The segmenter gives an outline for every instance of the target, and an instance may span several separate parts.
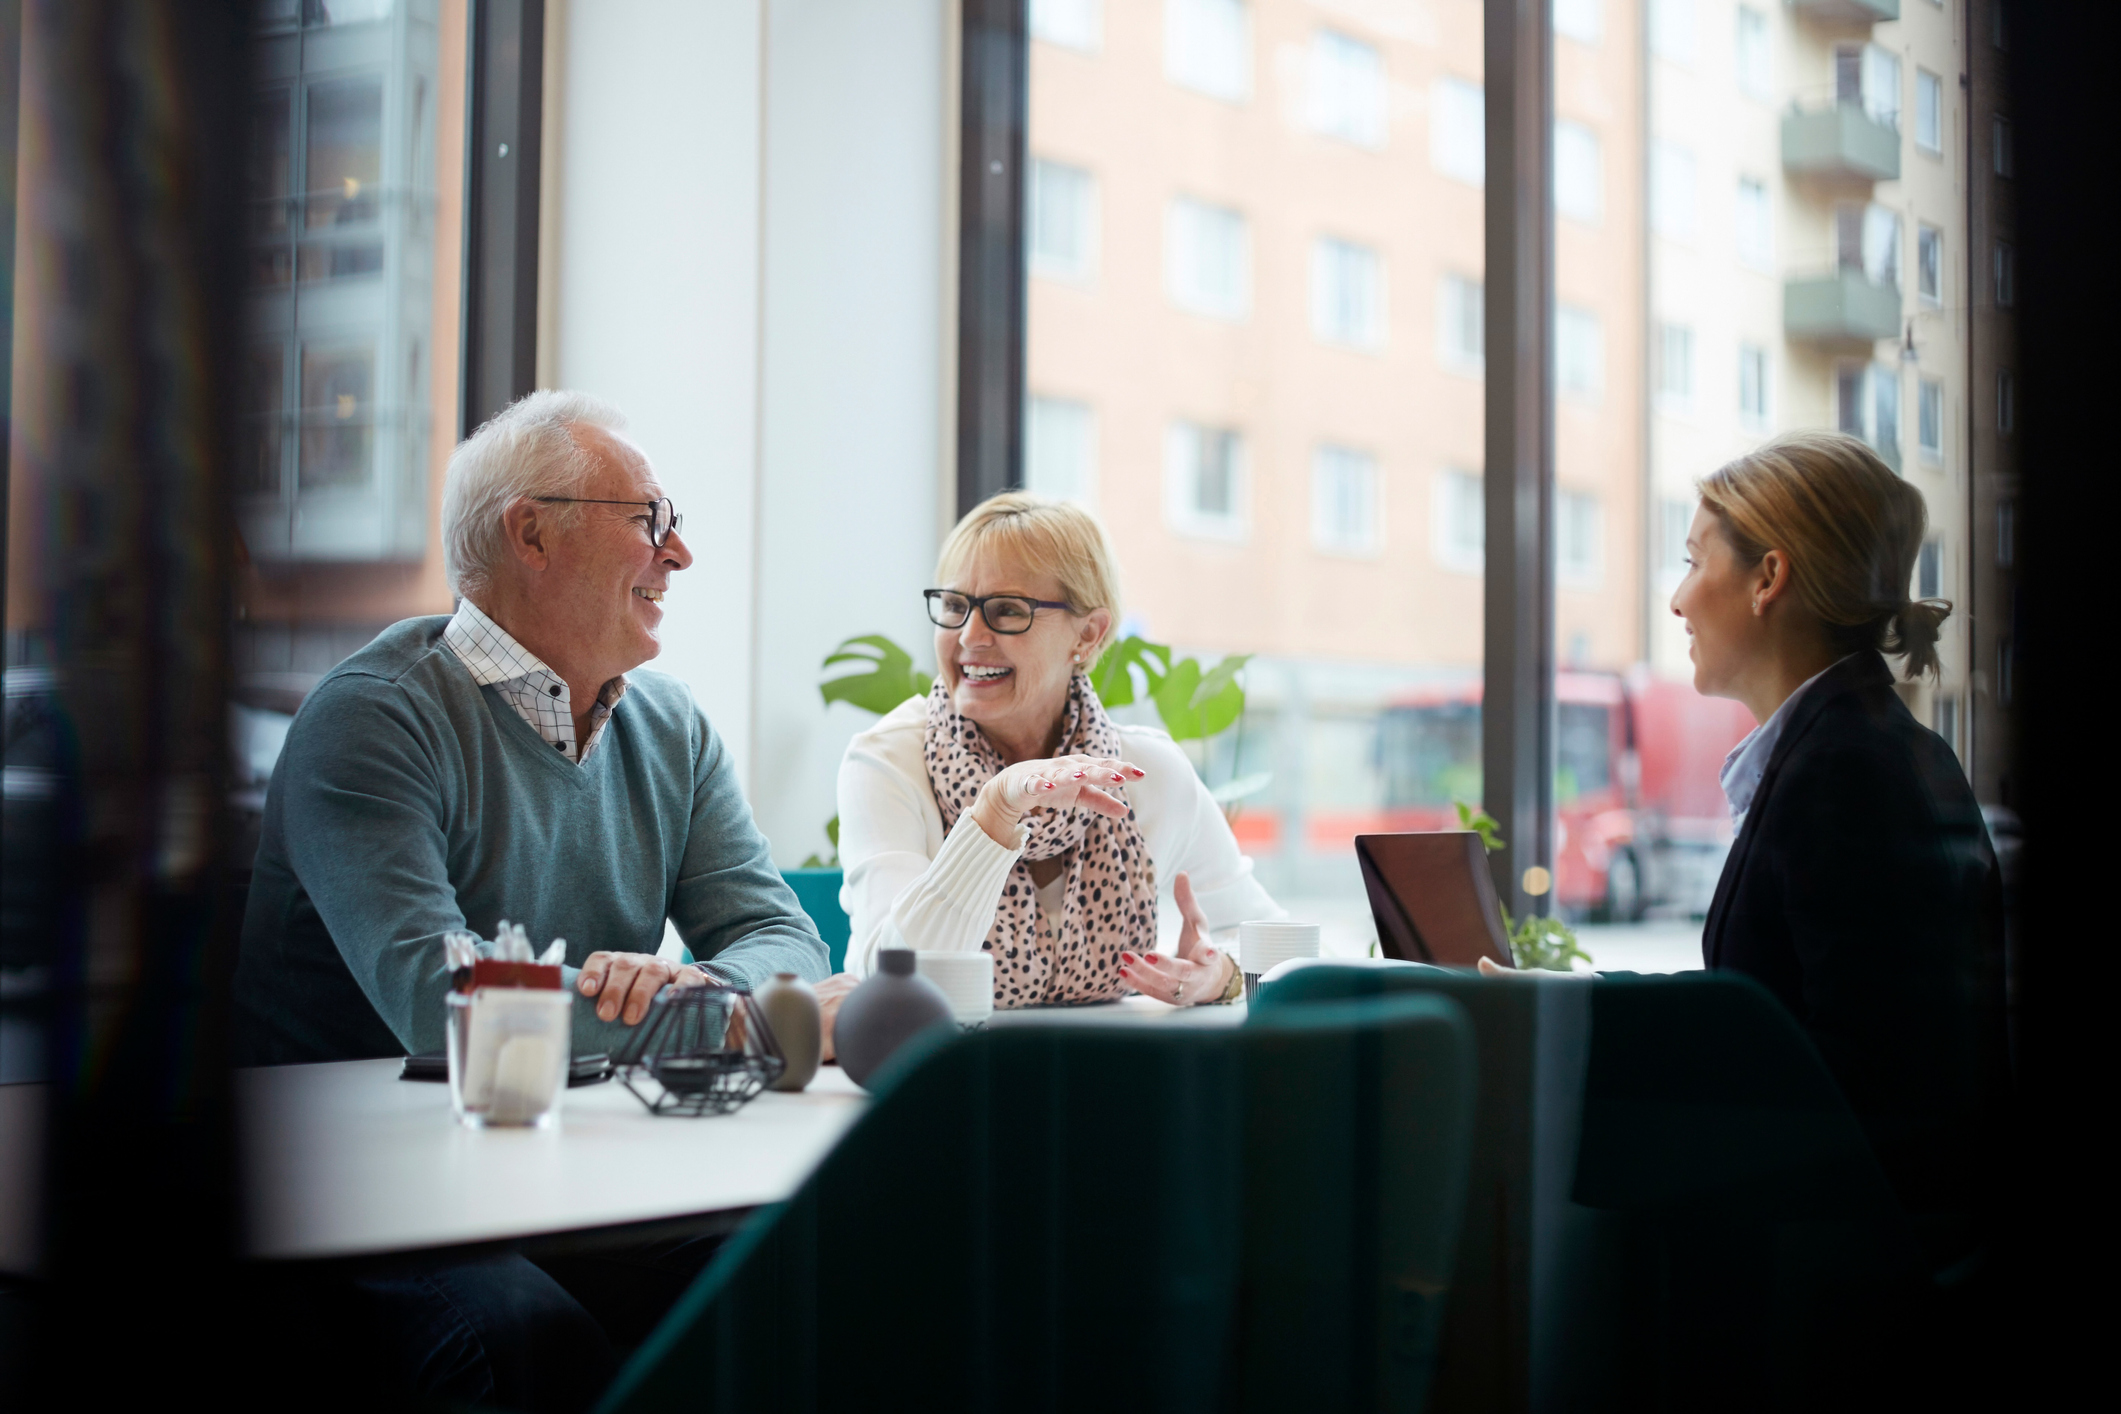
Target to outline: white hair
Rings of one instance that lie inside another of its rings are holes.
[[[518,500],[579,494],[595,471],[595,460],[577,443],[572,430],[579,424],[619,433],[625,420],[615,407],[586,393],[541,389],[522,398],[495,415],[453,451],[447,467],[442,507],[442,532],[446,578],[458,595],[469,596],[487,587],[504,554],[503,515]],[[575,508],[561,507],[555,508],[563,522]]]

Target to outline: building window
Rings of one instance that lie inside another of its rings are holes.
[[[1097,484],[1097,418],[1086,402],[1032,394],[1026,401],[1025,458],[1025,487],[1042,494],[1095,507]]]
[[[1237,211],[1181,197],[1171,201],[1167,219],[1167,280],[1170,296],[1181,308],[1204,315],[1233,320],[1245,318],[1249,311],[1249,236],[1245,217]]]
[[[1736,10],[1736,68],[1740,87],[1748,96],[1765,101],[1773,101],[1770,36],[1766,16],[1762,11],[1742,4]]]
[[[1942,380],[1920,379],[1918,394],[1918,448],[1924,460],[1931,463],[1941,463],[1943,456],[1944,396]]]
[[[1312,471],[1312,535],[1315,548],[1334,553],[1365,555],[1375,553],[1382,542],[1376,459],[1366,453],[1341,447],[1321,446],[1314,453]]]
[[[1596,44],[1601,37],[1602,25],[1602,0],[1552,0],[1552,24],[1555,32],[1587,45]]]
[[[2015,413],[2014,380],[2010,370],[1999,370],[1996,383],[1996,401],[1997,405],[1996,420],[1999,433],[2009,434],[2014,431]]]
[[[1766,184],[1754,178],[1742,177],[1738,180],[1735,210],[1736,242],[1740,260],[1755,269],[1770,270],[1773,262],[1772,223]]]
[[[2007,308],[2015,303],[2015,248],[2007,242],[1996,242],[1993,254],[1993,276],[1995,305]]]
[[[2000,115],[1992,117],[1992,162],[1994,174],[1999,177],[2011,178],[2014,174],[2011,128],[2009,120]]]
[[[1837,424],[1840,430],[1863,439],[1894,471],[1900,470],[1900,384],[1896,368],[1886,364],[1841,364],[1836,373]]]
[[[1231,429],[1209,427],[1178,421],[1169,427],[1166,438],[1165,497],[1167,518],[1172,529],[1183,536],[1240,542],[1247,536],[1248,478],[1243,434]]]
[[[1918,556],[1913,597],[1920,599],[1932,599],[1942,596],[1942,543],[1935,539],[1928,539],[1920,546]]]
[[[1695,0],[1650,0],[1648,25],[1652,52],[1659,57],[1681,64],[1691,63],[1695,52]]]
[[[1444,470],[1435,479],[1434,530],[1434,548],[1437,559],[1446,568],[1469,573],[1478,573],[1484,568],[1485,512],[1482,478],[1478,474],[1455,470]]]
[[[1936,732],[1957,755],[1960,751],[1958,736],[1958,702],[1955,697],[1940,695],[1935,702]]]
[[[1873,283],[1899,289],[1901,224],[1898,213],[1875,203],[1866,204],[1844,203],[1835,207],[1837,263],[1841,269],[1858,270]]]
[[[1326,342],[1371,349],[1382,347],[1385,338],[1384,279],[1381,260],[1373,249],[1334,238],[1320,238],[1313,242],[1311,266],[1311,304],[1314,335]]]
[[[1999,569],[2013,568],[2015,561],[2015,498],[2005,497],[1998,500],[1996,510],[1997,517],[1996,534],[1996,564]]]
[[[1741,342],[1738,353],[1739,383],[1739,411],[1741,425],[1750,432],[1765,432],[1769,426],[1769,379],[1767,350],[1761,346]]]
[[[1694,394],[1694,335],[1691,328],[1673,322],[1658,325],[1656,352],[1656,399],[1662,411],[1682,414],[1691,410]]]
[[[1837,46],[1834,51],[1835,97],[1838,105],[1858,105],[1871,120],[1895,131],[1899,131],[1901,66],[1898,56],[1875,44]]]
[[[1101,0],[1030,0],[1030,28],[1033,39],[1085,52],[1094,52],[1101,47],[1102,29]]]
[[[1916,77],[1914,141],[1918,149],[1935,154],[1942,153],[1942,82],[1937,75],[1918,69]]]
[[[1447,273],[1440,278],[1438,292],[1438,358],[1445,367],[1458,372],[1476,375],[1484,373],[1484,326],[1483,287],[1481,281]]]
[[[1667,499],[1660,504],[1659,567],[1660,575],[1667,584],[1675,584],[1686,573],[1688,557],[1686,543],[1695,512],[1695,505],[1691,500]]]
[[[1083,169],[1043,159],[1033,159],[1029,195],[1029,255],[1031,270],[1040,276],[1086,282],[1095,275],[1097,248],[1097,186],[1095,178]]]
[[[1375,150],[1385,145],[1387,116],[1385,70],[1381,54],[1372,46],[1328,29],[1314,32],[1309,50],[1308,117],[1313,131]]]
[[[1602,216],[1602,160],[1599,140],[1592,130],[1582,124],[1558,120],[1554,126],[1554,200],[1558,214],[1586,224],[1596,224]]]
[[[1165,72],[1175,84],[1228,102],[1243,103],[1251,94],[1250,16],[1244,0],[1165,0]]]
[[[1602,576],[1602,517],[1599,499],[1592,494],[1561,489],[1555,495],[1555,542],[1557,580],[1563,586],[1575,588],[1595,588]]]
[[[1478,186],[1484,184],[1484,148],[1485,126],[1484,91],[1481,85],[1445,76],[1433,88],[1431,146],[1432,164],[1440,174]]]
[[[1999,50],[2009,51],[2009,33],[2006,15],[2006,0],[1992,0],[1989,6],[1991,22],[1990,30],[1993,47]]]
[[[1651,222],[1656,233],[1678,240],[1691,240],[1695,230],[1695,160],[1691,151],[1670,142],[1658,141],[1652,144],[1650,156]]]
[[[1941,306],[1943,232],[1940,228],[1921,224],[1918,228],[1918,296],[1924,305],[1934,307]]]
[[[1561,304],[1556,311],[1555,337],[1556,385],[1562,395],[1594,402],[1603,390],[1603,332],[1600,317],[1590,310]]]

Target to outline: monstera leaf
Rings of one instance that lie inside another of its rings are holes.
[[[1175,662],[1151,692],[1164,726],[1175,741],[1210,739],[1235,723],[1245,707],[1245,694],[1235,675],[1250,655],[1232,655],[1204,674],[1197,660],[1188,658]]]
[[[927,696],[933,679],[913,666],[912,656],[883,634],[853,637],[840,644],[822,663],[826,670],[845,663],[863,664],[865,669],[826,679],[818,688],[825,702],[843,701],[880,716],[887,713],[909,698]]]
[[[1135,635],[1130,635],[1109,647],[1091,674],[1091,684],[1102,704],[1109,709],[1128,705],[1137,700],[1133,672],[1138,669],[1150,694],[1154,693],[1157,683],[1167,674],[1170,663],[1170,648],[1151,643]]]

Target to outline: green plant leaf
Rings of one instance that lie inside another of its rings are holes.
[[[932,678],[914,668],[911,654],[881,633],[850,638],[839,645],[820,665],[827,669],[846,663],[864,664],[866,670],[831,677],[820,683],[821,698],[828,704],[838,700],[878,715],[886,714],[910,697],[924,695],[932,685]]]
[[[1248,654],[1237,654],[1225,657],[1202,678],[1190,701],[1191,706],[1199,708],[1236,685],[1236,676],[1254,655]],[[1238,701],[1242,710],[1243,693],[1241,687],[1238,691]]]
[[[1190,704],[1203,674],[1196,659],[1185,658],[1171,664],[1169,670],[1152,689],[1151,698],[1168,733],[1176,741],[1198,740],[1204,738],[1202,713]]]
[[[1514,924],[1505,905],[1499,905],[1505,932],[1509,939],[1516,966],[1521,970],[1537,970],[1572,971],[1572,961],[1592,962],[1592,956],[1581,947],[1573,929],[1557,918],[1534,915]]]
[[[1167,672],[1170,661],[1169,647],[1148,642],[1136,635],[1130,635],[1109,647],[1091,674],[1091,684],[1101,703],[1109,709],[1131,704],[1137,699],[1133,671],[1139,668],[1149,693],[1153,694],[1157,683]]]
[[[1211,790],[1211,797],[1220,804],[1228,804],[1254,795],[1266,787],[1273,780],[1272,772],[1257,772],[1234,778]]]
[[[1485,853],[1492,853],[1505,847],[1505,841],[1499,836],[1499,823],[1485,810],[1462,801],[1453,801],[1461,828],[1480,835]]]

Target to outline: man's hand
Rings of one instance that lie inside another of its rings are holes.
[[[821,1061],[828,1062],[836,1061],[835,1038],[835,1023],[837,1013],[846,996],[858,985],[861,980],[845,972],[828,977],[815,985],[814,990],[820,1005],[822,1046]]]
[[[698,970],[647,953],[599,951],[591,954],[583,964],[577,986],[582,996],[598,998],[597,1016],[605,1022],[622,1019],[629,1026],[639,1024],[647,1014],[651,1002],[665,985],[701,986],[706,980]]]

